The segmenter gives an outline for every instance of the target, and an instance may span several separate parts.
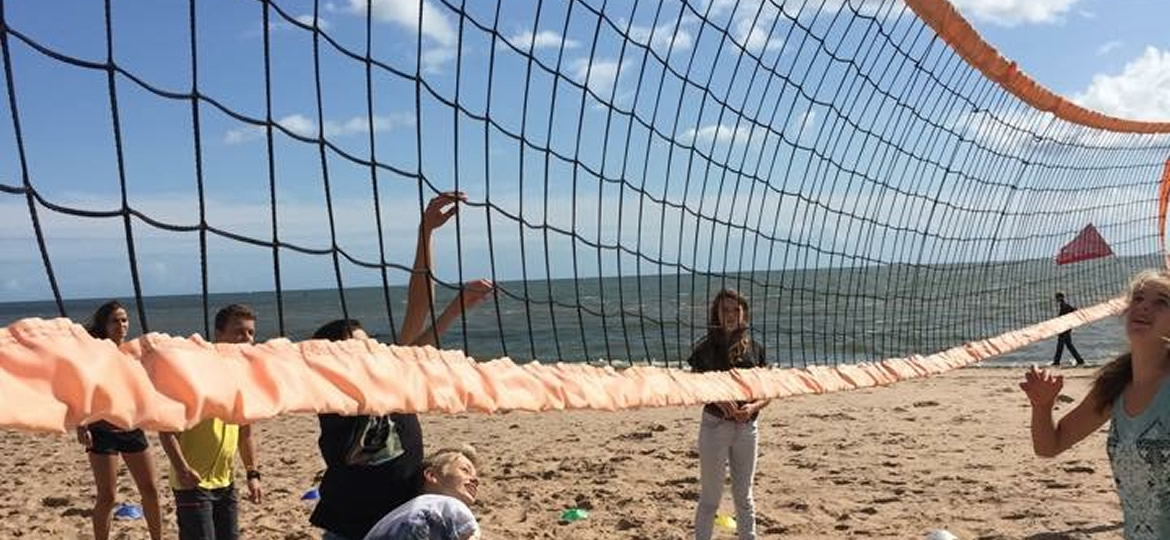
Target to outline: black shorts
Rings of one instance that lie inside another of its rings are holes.
[[[145,433],[139,429],[129,431],[113,430],[103,426],[88,426],[92,439],[92,446],[87,448],[87,452],[98,454],[113,455],[124,453],[137,453],[145,451],[148,447],[148,443]]]

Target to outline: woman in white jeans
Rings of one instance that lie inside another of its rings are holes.
[[[706,404],[703,410],[699,438],[701,493],[695,517],[694,531],[696,540],[709,540],[712,536],[714,521],[722,496],[725,471],[730,469],[739,540],[755,540],[755,520],[752,487],[757,455],[757,418],[760,410],[769,403],[765,400],[748,402],[723,402]],[[707,334],[698,344],[688,361],[694,372],[724,371],[765,366],[764,348],[753,340],[747,327],[750,316],[747,299],[735,290],[723,289],[715,296],[710,309]]]

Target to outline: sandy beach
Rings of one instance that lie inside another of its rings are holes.
[[[866,390],[780,400],[765,409],[760,421],[760,456],[755,491],[759,538],[923,538],[932,529],[945,529],[964,539],[1041,539],[1120,538],[1121,515],[1104,449],[1105,429],[1055,460],[1035,458],[1030,449],[1027,400],[1017,387],[1020,370],[972,368],[937,377]],[[687,539],[698,492],[697,436],[699,407],[616,412],[515,413],[494,415],[422,416],[429,449],[466,442],[477,446],[482,458],[480,501],[475,509],[488,539]],[[0,489],[0,538],[90,538],[88,514],[92,503],[92,482],[85,455],[72,437],[4,431],[0,444]],[[258,426],[267,500],[258,506],[241,501],[241,525],[243,538],[304,539],[320,537],[307,521],[311,507],[300,499],[325,467],[316,450],[317,425],[313,416],[295,415],[264,422]],[[1058,415],[1085,394],[1093,371],[1086,369],[1065,369],[1066,384]],[[115,521],[112,538],[148,538],[144,521]],[[173,497],[166,489],[163,496],[168,538],[176,538]],[[119,502],[137,502],[132,482],[123,467],[120,477]],[[570,506],[588,509],[589,518],[567,524],[559,521],[561,512]],[[163,488],[169,471],[155,435],[151,437]],[[732,514],[730,494],[726,492],[721,513]],[[724,530],[720,538],[735,538]]]

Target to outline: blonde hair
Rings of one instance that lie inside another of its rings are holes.
[[[1096,395],[1098,401],[1094,404],[1097,412],[1102,413],[1110,407],[1133,379],[1132,352],[1126,352],[1103,366],[1098,372],[1092,386],[1091,394]],[[1127,310],[1135,295],[1149,284],[1170,292],[1170,270],[1154,270],[1150,269],[1139,272],[1130,281],[1127,294]]]
[[[1170,270],[1160,270],[1148,269],[1140,272],[1133,277],[1129,284],[1127,298],[1132,301],[1134,295],[1148,284],[1153,284],[1170,292]]]
[[[479,466],[478,454],[473,446],[466,444],[459,447],[450,447],[441,449],[433,453],[425,458],[422,463],[422,471],[435,470],[439,472],[444,472],[461,456],[465,457],[477,470]]]

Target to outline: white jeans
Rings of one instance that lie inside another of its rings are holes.
[[[758,421],[743,423],[722,419],[703,412],[699,436],[701,494],[695,517],[694,531],[696,540],[709,540],[712,536],[714,521],[722,496],[725,471],[730,468],[733,499],[736,511],[737,535],[739,540],[755,540],[755,521],[752,488],[757,452]]]

